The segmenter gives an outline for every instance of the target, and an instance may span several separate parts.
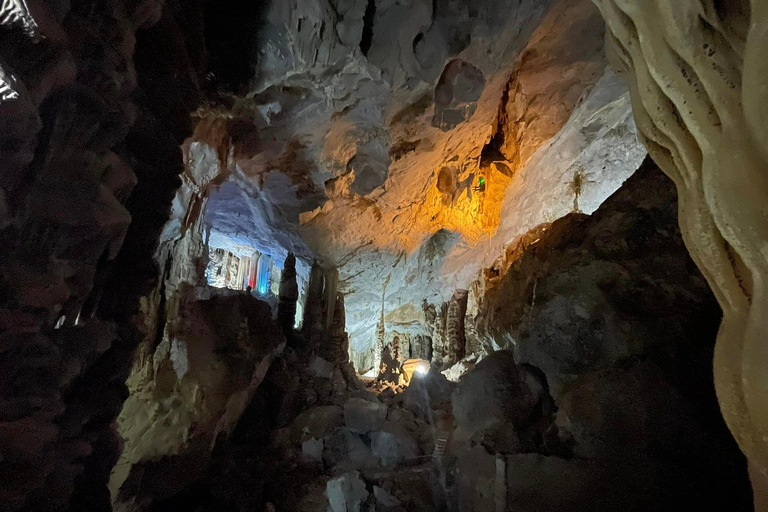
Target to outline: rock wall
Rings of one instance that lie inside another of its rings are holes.
[[[651,346],[670,345],[701,337],[717,325],[719,312],[706,283],[688,256],[676,225],[677,201],[673,185],[649,159],[631,178],[592,215],[573,214],[535,231],[533,239],[526,244],[514,244],[495,269],[489,269],[483,276],[485,290],[478,320],[479,334],[494,341],[487,348],[513,348],[519,362],[532,364],[544,371],[555,393],[572,376],[595,370],[644,352]]]
[[[127,383],[130,391],[116,426],[124,441],[121,455],[109,481],[113,510],[129,511],[142,510],[182,489],[205,469],[217,441],[231,433],[272,363],[286,345],[285,337],[272,318],[272,309],[269,304],[257,300],[248,292],[208,287],[206,276],[209,260],[208,230],[206,224],[211,192],[232,172],[228,118],[204,109],[197,112],[195,131],[183,144],[184,168],[180,186],[173,201],[170,218],[163,227],[154,258],[163,270],[156,288],[143,301],[146,313],[142,318],[145,335],[140,342]],[[243,282],[237,274],[242,266],[235,264],[226,269],[228,282]]]
[[[712,2],[693,0],[671,2],[596,1],[608,25],[607,45],[615,67],[626,74],[632,95],[634,114],[646,145],[663,170],[674,179],[681,197],[680,220],[685,242],[718,298],[724,313],[715,359],[715,379],[724,416],[739,443],[751,460],[760,510],[768,508],[768,412],[764,406],[768,397],[768,384],[762,364],[766,359],[768,326],[765,284],[768,268],[765,246],[768,235],[768,190],[766,136],[766,65],[768,5],[761,1]]]
[[[130,394],[118,420],[118,428],[124,440],[123,452],[110,480],[114,510],[142,510],[154,502],[175,494],[201,474],[216,443],[232,432],[274,360],[285,348],[285,340],[272,317],[269,305],[254,298],[245,291],[231,295],[198,300],[188,294],[168,300],[182,301],[177,312],[179,323],[172,317],[167,318],[166,330],[174,325],[172,333],[167,333],[152,352],[141,346],[140,356],[128,380]]]
[[[195,89],[198,67],[189,57],[199,40],[179,40],[180,27],[193,22],[197,11],[191,7],[180,17],[177,2],[139,2],[3,2],[0,18],[0,76],[0,133],[3,163],[0,209],[3,339],[1,367],[7,378],[2,386],[0,500],[6,510],[102,510],[110,505],[105,481],[121,447],[113,422],[127,394],[125,385],[131,354],[141,336],[141,321],[130,323],[140,311],[140,297],[151,292],[159,273],[151,259],[182,169],[178,145],[189,124],[184,117],[200,98]],[[154,49],[159,42],[167,43],[165,53]]]
[[[638,142],[626,90],[607,67],[603,47],[604,26],[596,9],[588,0],[521,1],[484,0],[472,5],[446,1],[405,3],[312,0],[270,3],[251,42],[234,24],[230,38],[253,50],[247,95],[241,90],[218,101],[214,110],[229,121],[230,148],[220,152],[232,156],[231,174],[210,195],[206,221],[214,236],[224,236],[282,257],[290,250],[300,259],[339,269],[339,291],[344,292],[351,351],[360,370],[370,366],[380,312],[368,306],[384,294],[385,331],[407,329],[428,336],[421,305],[423,298],[436,305],[450,301],[455,290],[466,289],[482,266],[487,266],[510,241],[542,222],[551,221],[573,210],[593,211],[637,166],[646,153]]]
[[[524,369],[508,370],[514,379],[468,378],[478,372],[501,371],[488,360],[499,361],[498,351],[482,361],[460,381],[453,414],[467,424],[493,420],[472,407],[484,397],[507,391],[495,381],[526,382],[527,392],[513,392],[506,410],[516,411],[522,401],[544,384],[553,401],[553,422],[540,424],[543,446],[534,450],[513,448],[531,437],[525,433],[512,443],[514,456],[503,455],[505,480],[513,510],[561,510],[569,506],[599,510],[662,510],[681,509],[710,510],[753,510],[746,462],[720,416],[710,374],[720,312],[706,282],[687,253],[677,223],[677,203],[674,184],[649,160],[591,216],[573,214],[535,231],[527,242],[514,244],[495,269],[489,269],[483,278],[485,290],[478,317],[478,329],[489,349],[504,348],[505,357]],[[599,485],[599,494],[579,498],[573,489]],[[508,421],[527,426],[525,413]],[[520,379],[518,373],[533,370],[531,379]],[[500,439],[493,430],[485,447]],[[466,493],[479,484],[470,478]],[[546,457],[519,456],[533,451]],[[531,487],[524,483],[528,478],[539,483]]]

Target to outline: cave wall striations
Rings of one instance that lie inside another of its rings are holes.
[[[768,221],[768,151],[764,142],[768,140],[766,88],[767,73],[765,56],[768,49],[768,5],[761,1],[714,2],[691,0],[677,2],[596,0],[608,26],[607,44],[615,68],[628,75],[635,117],[645,144],[662,169],[674,180],[680,193],[680,222],[686,243],[716,294],[724,312],[715,358],[715,380],[722,411],[733,433],[750,460],[760,511],[768,507],[768,386],[764,365],[768,357],[768,303],[766,298]]]
[[[4,377],[0,390],[0,501],[5,510],[102,510],[110,506],[106,481],[122,446],[113,424],[127,395],[125,382],[132,352],[142,334],[142,321],[131,322],[140,311],[140,296],[150,294],[159,277],[152,257],[182,169],[178,146],[189,127],[187,115],[200,99],[195,87],[199,70],[194,59],[196,40],[178,38],[184,24],[194,23],[195,8],[180,16],[177,2],[150,1],[3,2],[0,14],[0,135],[3,166],[0,195],[2,349],[0,363]],[[176,84],[171,111],[156,86],[171,77],[164,87]],[[159,41],[170,43],[162,53],[146,46]]]

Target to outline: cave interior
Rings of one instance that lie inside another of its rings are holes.
[[[758,0],[5,0],[0,3],[0,512],[640,512],[657,511],[768,512],[768,361],[768,1]]]

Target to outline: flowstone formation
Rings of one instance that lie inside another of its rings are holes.
[[[768,321],[765,283],[768,276],[768,258],[765,245],[768,238],[768,159],[767,92],[764,85],[768,74],[765,57],[768,46],[768,3],[761,1],[738,0],[726,2],[687,0],[680,2],[596,0],[608,26],[607,46],[615,68],[627,75],[636,119],[645,145],[663,170],[675,181],[681,197],[680,220],[685,241],[723,308],[723,321],[715,354],[715,380],[722,411],[739,444],[749,457],[759,510],[768,509],[768,381],[763,366],[768,357]]]

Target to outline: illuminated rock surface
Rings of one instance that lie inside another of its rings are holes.
[[[764,377],[766,242],[765,13],[764,2],[593,0],[273,0],[7,0],[0,3],[0,509],[15,512],[318,511],[374,512],[752,510],[747,457],[758,511],[765,510],[766,381]]]
[[[680,222],[686,243],[720,302],[724,315],[715,357],[715,379],[724,415],[738,442],[749,456],[760,510],[768,508],[768,382],[762,365],[766,360],[768,325],[764,284],[768,273],[766,252],[768,203],[768,151],[765,143],[768,130],[766,123],[765,53],[768,48],[768,6],[765,2],[741,0],[719,4],[692,0],[670,4],[663,2],[638,3],[606,0],[596,2],[607,21],[609,32],[607,43],[616,69],[626,72],[643,141],[662,169],[676,182],[681,198]],[[739,169],[735,174],[725,169]]]

